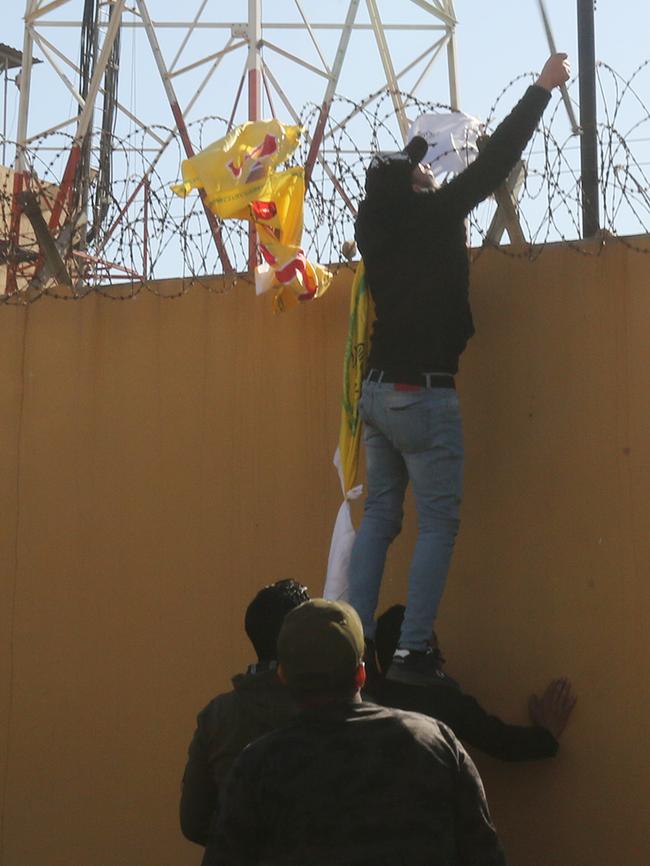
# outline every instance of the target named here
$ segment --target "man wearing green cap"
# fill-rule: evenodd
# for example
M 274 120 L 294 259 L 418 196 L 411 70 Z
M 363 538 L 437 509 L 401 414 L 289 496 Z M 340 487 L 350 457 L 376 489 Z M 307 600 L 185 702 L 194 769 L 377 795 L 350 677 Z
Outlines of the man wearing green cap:
M 361 701 L 360 689 L 365 681 L 363 628 L 355 610 L 345 603 L 316 600 L 302 604 L 286 616 L 278 642 L 279 673 L 302 710 L 287 726 L 254 742 L 241 754 L 232 771 L 216 833 L 203 862 L 212 866 L 326 866 L 397 866 L 503 866 L 505 860 L 492 823 L 476 767 L 448 727 L 420 714 L 392 710 Z

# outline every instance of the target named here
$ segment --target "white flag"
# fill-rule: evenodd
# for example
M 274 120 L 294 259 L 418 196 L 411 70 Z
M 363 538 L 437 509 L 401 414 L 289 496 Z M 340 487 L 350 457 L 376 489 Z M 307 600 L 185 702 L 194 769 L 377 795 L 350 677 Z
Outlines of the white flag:
M 429 164 L 435 175 L 462 172 L 478 155 L 477 138 L 481 133 L 483 125 L 479 119 L 460 112 L 454 112 L 449 114 L 423 114 L 411 124 L 408 137 L 410 141 L 416 135 L 423 137 L 429 144 L 429 149 L 422 162 Z

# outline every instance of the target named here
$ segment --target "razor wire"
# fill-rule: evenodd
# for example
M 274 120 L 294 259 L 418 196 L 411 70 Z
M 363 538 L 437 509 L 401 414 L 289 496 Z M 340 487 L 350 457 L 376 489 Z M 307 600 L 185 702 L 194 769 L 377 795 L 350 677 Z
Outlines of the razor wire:
M 96 134 L 93 153 L 112 154 L 112 182 L 106 193 L 100 223 L 92 224 L 98 209 L 68 215 L 53 240 L 71 278 L 67 286 L 44 273 L 42 253 L 32 231 L 15 215 L 12 175 L 7 170 L 0 180 L 0 293 L 10 268 L 14 279 L 13 291 L 0 294 L 1 303 L 29 303 L 43 296 L 73 300 L 94 292 L 116 300 L 130 299 L 144 289 L 166 297 L 178 297 L 197 284 L 216 292 L 213 276 L 225 272 L 198 194 L 179 199 L 170 191 L 185 155 L 176 129 L 153 125 L 118 138 L 105 129 Z M 468 224 L 468 239 L 474 258 L 489 245 L 507 256 L 535 259 L 553 242 L 561 242 L 582 255 L 599 255 L 605 242 L 619 242 L 639 253 L 650 254 L 650 113 L 640 94 L 649 91 L 650 59 L 625 80 L 605 62 L 598 65 L 599 115 L 598 134 L 601 232 L 596 241 L 581 239 L 581 198 L 579 140 L 571 133 L 561 100 L 551 106 L 525 150 L 523 181 L 517 195 L 516 211 L 526 242 L 522 244 L 496 243 L 487 237 L 497 205 L 490 199 L 473 212 Z M 392 95 L 383 90 L 357 103 L 340 95 L 333 100 L 318 157 L 305 195 L 303 246 L 309 258 L 336 269 L 354 264 L 354 211 L 364 194 L 365 170 L 373 152 L 402 148 Z M 31 143 L 24 152 L 28 182 L 46 219 L 55 205 L 73 138 L 59 130 Z M 233 267 L 218 291 L 227 291 L 240 282 L 254 282 L 250 268 L 249 226 L 245 221 L 227 220 L 220 222 L 221 240 Z M 495 99 L 486 119 L 487 131 L 495 128 L 534 77 L 531 73 L 512 79 Z M 213 115 L 187 125 L 196 152 L 227 134 L 229 120 Z M 450 107 L 400 93 L 407 117 L 451 112 Z M 306 103 L 297 120 L 306 131 L 314 128 L 322 106 Z M 305 135 L 287 164 L 304 166 L 311 142 Z M 91 166 L 90 187 L 101 173 Z M 570 93 L 578 87 L 575 78 L 570 84 Z M 152 137 L 163 145 L 152 147 Z

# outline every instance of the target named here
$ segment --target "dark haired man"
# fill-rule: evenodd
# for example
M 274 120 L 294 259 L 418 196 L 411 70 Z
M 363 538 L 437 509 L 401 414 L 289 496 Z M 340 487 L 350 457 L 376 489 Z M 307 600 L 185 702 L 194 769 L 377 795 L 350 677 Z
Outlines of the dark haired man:
M 307 589 L 293 580 L 281 580 L 262 589 L 248 606 L 245 616 L 245 630 L 257 654 L 258 662 L 249 666 L 247 672 L 233 677 L 233 691 L 217 696 L 199 713 L 195 732 L 189 747 L 188 758 L 183 779 L 180 807 L 180 820 L 182 832 L 189 840 L 201 845 L 207 845 L 210 828 L 218 813 L 222 789 L 233 762 L 249 742 L 285 723 L 295 712 L 295 706 L 289 694 L 277 678 L 277 639 L 286 614 L 310 598 Z
M 486 712 L 477 700 L 462 691 L 457 682 L 443 672 L 444 658 L 441 653 L 434 633 L 431 640 L 432 650 L 437 656 L 438 676 L 427 684 L 419 685 L 387 679 L 384 675 L 390 665 L 398 641 L 405 608 L 401 605 L 394 605 L 378 618 L 375 639 L 376 660 L 366 657 L 367 671 L 366 693 L 371 700 L 383 705 L 426 714 L 447 724 L 461 740 L 500 760 L 519 761 L 555 757 L 559 747 L 559 739 L 568 721 L 576 701 L 570 682 L 565 678 L 552 680 L 540 698 L 534 695 L 530 698 L 529 709 L 532 725 L 511 725 Z
M 302 710 L 289 724 L 248 746 L 235 763 L 226 792 L 215 837 L 205 854 L 210 866 L 397 866 L 502 866 L 505 862 L 490 816 L 480 778 L 470 758 L 447 726 L 422 715 L 397 711 L 362 702 L 359 693 L 365 679 L 363 630 L 357 613 L 346 603 L 318 600 L 306 603 L 287 615 L 279 640 L 279 672 Z
M 460 411 L 454 383 L 460 356 L 474 331 L 468 295 L 469 269 L 465 220 L 470 211 L 499 187 L 521 156 L 550 99 L 550 91 L 569 79 L 566 54 L 551 55 L 538 79 L 494 133 L 474 162 L 449 183 L 437 188 L 431 169 L 420 164 L 428 148 L 425 140 L 416 136 L 400 154 L 376 154 L 367 170 L 365 199 L 360 204 L 355 231 L 376 313 L 360 407 L 363 422 L 368 488 L 363 518 L 351 553 L 349 599 L 360 615 L 367 638 L 373 639 L 374 617 L 388 547 L 401 530 L 403 499 L 408 482 L 412 485 L 418 517 L 418 535 L 409 571 L 407 606 L 399 644 L 387 677 L 418 684 L 436 677 L 436 664 L 428 642 L 446 580 L 459 523 L 463 466 L 463 444 Z

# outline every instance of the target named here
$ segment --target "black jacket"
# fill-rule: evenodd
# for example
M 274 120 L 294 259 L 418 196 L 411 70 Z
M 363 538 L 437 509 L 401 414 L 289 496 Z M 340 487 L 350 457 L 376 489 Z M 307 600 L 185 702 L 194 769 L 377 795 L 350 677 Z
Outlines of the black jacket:
M 548 729 L 538 726 L 523 726 L 507 724 L 495 716 L 488 714 L 476 699 L 464 693 L 453 681 L 441 679 L 439 684 L 420 686 L 386 679 L 373 664 L 368 664 L 366 691 L 369 699 L 383 705 L 425 714 L 441 721 L 448 725 L 459 739 L 495 758 L 506 761 L 521 761 L 555 757 L 560 746 Z
M 384 708 L 368 703 L 343 703 L 305 710 L 290 724 L 247 747 L 233 768 L 214 840 L 208 847 L 205 862 L 209 866 L 420 866 L 504 866 L 505 860 L 490 816 L 480 778 L 473 763 L 452 732 L 442 724 L 423 715 Z
M 221 793 L 233 763 L 245 746 L 253 740 L 285 724 L 297 712 L 288 691 L 281 683 L 273 666 L 256 665 L 249 668 L 248 672 L 233 677 L 233 691 L 215 697 L 198 715 L 196 729 L 188 750 L 188 758 L 183 778 L 180 811 L 181 829 L 186 838 L 201 845 L 207 845 L 211 825 L 217 819 Z
M 469 267 L 465 219 L 471 210 L 497 189 L 510 173 L 532 135 L 550 98 L 548 90 L 532 85 L 510 114 L 498 127 L 474 162 L 450 182 L 436 190 L 415 192 L 405 183 L 375 187 L 361 203 L 355 229 L 356 240 L 364 261 L 369 286 L 376 310 L 368 367 L 407 377 L 424 372 L 457 373 L 459 358 L 474 330 L 468 295 Z

